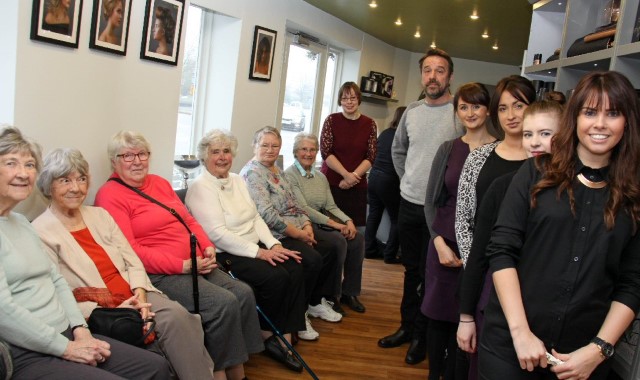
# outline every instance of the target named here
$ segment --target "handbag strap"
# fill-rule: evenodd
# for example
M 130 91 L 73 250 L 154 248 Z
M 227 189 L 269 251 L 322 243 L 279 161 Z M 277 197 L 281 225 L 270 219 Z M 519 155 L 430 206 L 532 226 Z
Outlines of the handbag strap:
M 197 268 L 196 245 L 197 245 L 204 251 L 200 245 L 195 234 L 193 233 L 184 220 L 175 209 L 169 207 L 147 194 L 136 188 L 127 184 L 119 178 L 111 177 L 108 181 L 114 181 L 137 193 L 141 196 L 165 209 L 175 216 L 180 223 L 186 228 L 190 236 L 190 255 L 192 267 L 191 272 L 193 284 L 193 288 L 194 308 L 195 314 L 199 314 L 199 292 L 197 280 L 198 273 L 197 272 Z

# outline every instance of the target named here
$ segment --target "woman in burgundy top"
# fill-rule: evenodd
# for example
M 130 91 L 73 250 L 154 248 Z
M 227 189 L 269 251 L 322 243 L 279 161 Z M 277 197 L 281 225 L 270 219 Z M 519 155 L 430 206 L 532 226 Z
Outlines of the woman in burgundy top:
M 358 85 L 353 82 L 346 82 L 340 87 L 338 104 L 342 107 L 342 112 L 332 114 L 327 117 L 323 125 L 320 142 L 321 154 L 323 161 L 321 172 L 327 177 L 334 200 L 339 208 L 352 217 L 356 226 L 364 226 L 366 221 L 367 188 L 366 173 L 371 167 L 376 155 L 377 135 L 377 126 L 374 120 L 360 113 L 361 93 Z

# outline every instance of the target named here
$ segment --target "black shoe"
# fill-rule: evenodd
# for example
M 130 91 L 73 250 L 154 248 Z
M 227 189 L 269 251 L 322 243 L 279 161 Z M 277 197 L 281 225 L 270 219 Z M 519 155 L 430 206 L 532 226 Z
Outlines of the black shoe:
M 339 301 L 338 301 L 336 297 L 325 297 L 326 300 L 331 304 L 333 312 L 334 311 L 342 315 L 342 317 L 346 317 L 347 315 L 346 311 L 342 308 Z
M 410 341 L 411 339 L 411 333 L 403 328 L 399 328 L 394 334 L 381 338 L 378 342 L 378 346 L 384 348 L 390 348 L 397 347 L 401 345 Z
M 426 359 L 426 339 L 414 338 L 411 342 L 405 358 L 405 362 L 412 365 L 420 363 Z
M 396 256 L 397 257 L 384 258 L 384 263 L 387 264 L 400 264 L 401 262 L 401 258 Z
M 340 299 L 340 303 L 344 304 L 351 308 L 353 310 L 359 313 L 364 313 L 366 309 L 364 305 L 358 300 L 357 296 L 354 296 L 342 295 Z
M 302 364 L 293 356 L 293 354 L 280 345 L 275 335 L 273 335 L 264 341 L 265 351 L 270 357 L 286 366 L 288 368 L 294 371 L 298 372 L 302 372 L 303 368 Z

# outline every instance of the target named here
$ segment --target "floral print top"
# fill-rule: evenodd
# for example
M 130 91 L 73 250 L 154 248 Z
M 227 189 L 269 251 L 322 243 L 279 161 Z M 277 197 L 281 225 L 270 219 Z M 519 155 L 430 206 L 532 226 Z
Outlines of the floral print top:
M 257 207 L 259 213 L 269 227 L 272 233 L 276 239 L 285 238 L 284 232 L 288 223 L 301 229 L 305 222 L 309 221 L 308 215 L 300 206 L 292 186 L 287 180 L 282 171 L 276 167 L 276 173 L 253 158 L 243 168 L 240 173 L 247 185 L 250 194 Z

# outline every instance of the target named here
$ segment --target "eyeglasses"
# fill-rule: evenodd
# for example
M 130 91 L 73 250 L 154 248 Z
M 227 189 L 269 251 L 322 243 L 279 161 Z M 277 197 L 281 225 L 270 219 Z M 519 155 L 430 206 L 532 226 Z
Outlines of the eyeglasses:
M 314 154 L 318 152 L 318 149 L 314 148 L 308 148 L 304 147 L 306 148 L 300 148 L 297 150 L 302 151 L 305 153 L 310 153 Z
M 66 177 L 59 178 L 55 180 L 55 183 L 57 187 L 70 187 L 74 182 L 78 187 L 89 184 L 88 183 L 88 177 L 86 176 L 81 176 L 75 179 Z
M 346 103 L 347 102 L 351 101 L 352 102 L 357 102 L 358 100 L 358 98 L 356 97 L 343 97 L 342 96 L 341 101 Z
M 276 150 L 280 149 L 281 146 L 276 144 L 272 145 L 266 144 L 262 144 L 261 146 L 260 144 L 260 149 L 264 150 L 268 150 L 271 149 Z
M 132 162 L 134 161 L 136 157 L 138 157 L 140 161 L 146 161 L 148 160 L 151 153 L 152 152 L 141 152 L 136 154 L 132 153 L 119 154 L 115 156 L 118 157 L 122 158 L 124 162 Z

